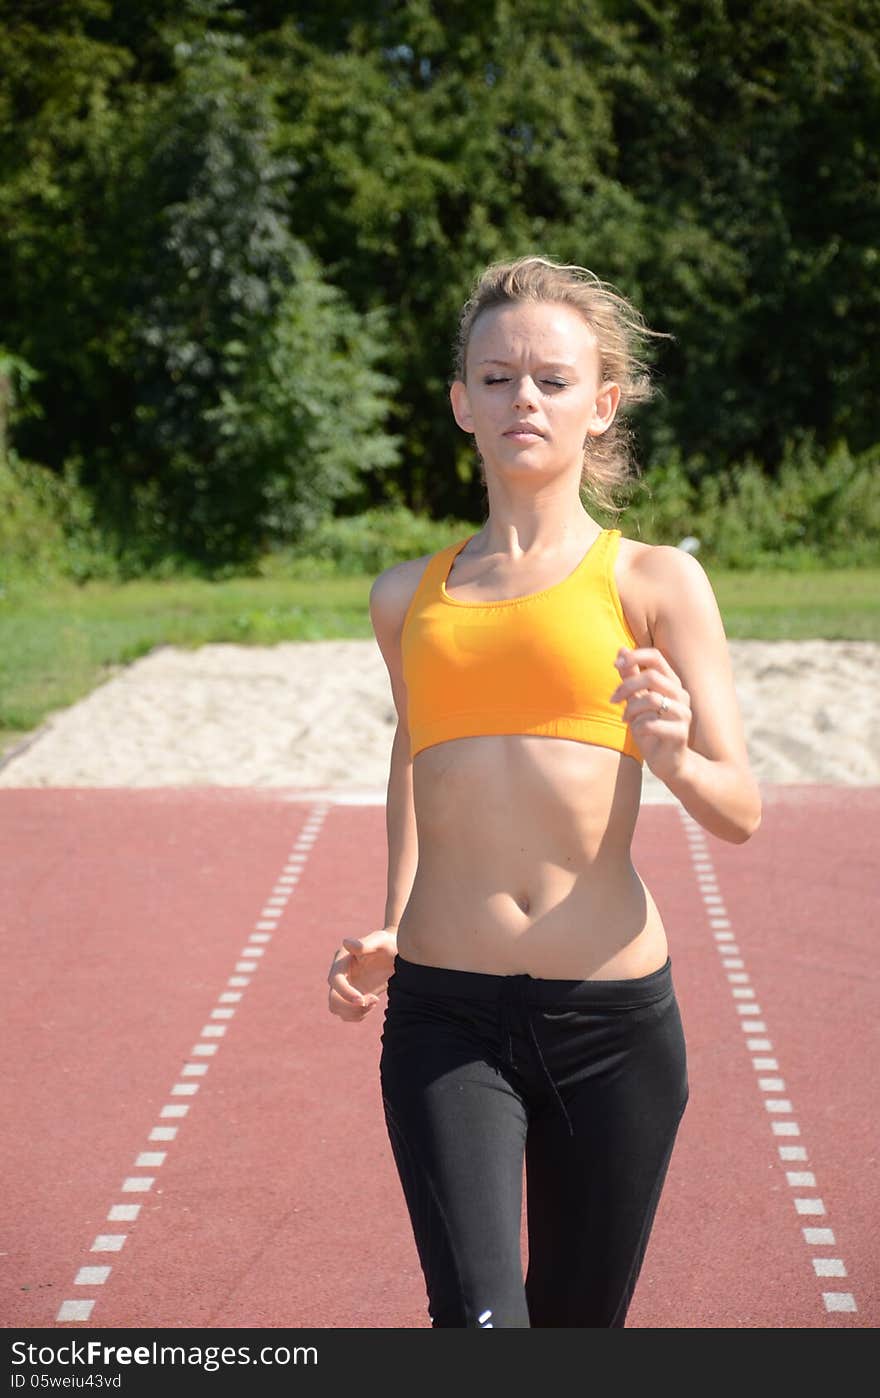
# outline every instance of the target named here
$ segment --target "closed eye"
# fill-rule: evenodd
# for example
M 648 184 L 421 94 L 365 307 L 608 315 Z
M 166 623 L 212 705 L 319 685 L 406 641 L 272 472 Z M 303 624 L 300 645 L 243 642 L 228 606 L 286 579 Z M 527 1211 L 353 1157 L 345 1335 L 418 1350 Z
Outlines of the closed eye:
M 509 382 L 509 379 L 498 376 L 491 376 L 484 379 L 485 385 L 491 385 Z M 546 379 L 541 381 L 547 386 L 557 388 L 563 388 L 568 386 L 566 382 L 553 379 Z

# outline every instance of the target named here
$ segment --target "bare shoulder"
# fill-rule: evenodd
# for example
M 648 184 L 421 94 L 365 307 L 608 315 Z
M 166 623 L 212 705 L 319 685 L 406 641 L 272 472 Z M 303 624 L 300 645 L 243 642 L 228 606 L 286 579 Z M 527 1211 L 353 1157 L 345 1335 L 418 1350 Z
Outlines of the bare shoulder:
M 371 586 L 369 597 L 369 609 L 374 630 L 387 634 L 400 630 L 410 604 L 427 566 L 434 554 L 427 554 L 391 566 L 377 575 Z
M 655 545 L 621 537 L 616 574 L 621 601 L 635 636 L 641 642 L 652 643 L 657 629 L 672 613 L 681 617 L 707 611 L 714 614 L 717 610 L 713 588 L 703 566 L 695 556 L 680 548 L 670 545 Z

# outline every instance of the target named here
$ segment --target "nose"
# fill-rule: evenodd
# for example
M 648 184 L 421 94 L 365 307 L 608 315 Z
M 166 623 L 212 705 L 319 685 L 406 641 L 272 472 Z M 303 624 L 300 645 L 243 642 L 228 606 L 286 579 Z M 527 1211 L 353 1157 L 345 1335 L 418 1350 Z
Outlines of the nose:
M 537 391 L 534 383 L 530 376 L 526 375 L 520 378 L 515 387 L 514 407 L 518 410 L 527 410 L 534 409 L 537 399 Z

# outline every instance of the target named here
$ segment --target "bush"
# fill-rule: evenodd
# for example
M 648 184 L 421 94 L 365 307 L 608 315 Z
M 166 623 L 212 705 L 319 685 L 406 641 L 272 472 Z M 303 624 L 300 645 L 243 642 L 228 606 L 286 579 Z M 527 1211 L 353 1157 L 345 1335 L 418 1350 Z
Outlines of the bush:
M 684 462 L 675 454 L 650 469 L 639 484 L 620 524 L 625 534 L 652 543 L 678 544 L 688 534 L 700 540 L 700 560 L 722 567 L 735 569 L 758 568 L 803 569 L 813 567 L 875 565 L 880 561 L 880 445 L 854 456 L 843 442 L 826 456 L 808 435 L 788 444 L 776 478 L 769 477 L 754 459 L 732 464 L 724 473 L 707 474 L 702 460 Z
M 679 455 L 675 453 L 640 478 L 632 487 L 630 500 L 617 522 L 626 536 L 652 543 L 667 543 L 678 544 L 684 537 L 694 534 L 696 491 Z M 609 518 L 607 524 L 616 523 Z
M 323 521 L 294 547 L 269 553 L 261 562 L 259 572 L 264 576 L 301 576 L 374 575 L 399 562 L 433 552 L 479 529 L 481 524 L 454 519 L 433 520 L 413 512 L 403 505 L 367 509 L 362 514 Z
M 0 458 L 0 587 L 6 592 L 21 583 L 44 585 L 66 578 L 81 582 L 91 577 L 117 577 L 116 564 L 94 525 L 90 496 L 79 484 L 74 466 L 68 466 L 61 476 L 43 466 L 22 460 L 12 451 Z
M 733 464 L 723 475 L 701 474 L 703 462 L 685 461 L 673 454 L 645 474 L 618 520 L 596 514 L 602 523 L 619 524 L 625 535 L 648 543 L 679 545 L 687 535 L 699 539 L 699 558 L 708 565 L 730 569 L 876 566 L 880 560 L 880 446 L 854 456 L 843 443 L 824 460 L 807 440 L 789 447 L 776 480 L 768 478 L 754 461 Z M 62 578 L 77 580 L 198 575 L 216 578 L 248 574 L 270 578 L 373 576 L 398 562 L 431 553 L 478 530 L 483 522 L 449 517 L 437 521 L 397 503 L 320 521 L 296 542 L 264 552 L 253 564 L 210 568 L 164 545 L 158 528 L 147 559 L 130 549 L 122 555 L 103 538 L 95 522 L 90 494 L 80 483 L 78 461 L 69 460 L 62 476 L 10 453 L 0 464 L 0 585 L 8 589 L 17 580 L 43 583 Z

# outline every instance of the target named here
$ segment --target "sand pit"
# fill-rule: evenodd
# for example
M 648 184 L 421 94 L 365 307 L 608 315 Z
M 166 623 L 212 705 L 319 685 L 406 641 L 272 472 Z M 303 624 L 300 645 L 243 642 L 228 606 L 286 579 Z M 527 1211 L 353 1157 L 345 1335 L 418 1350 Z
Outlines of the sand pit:
M 193 651 L 163 646 L 112 676 L 82 700 L 55 715 L 1 764 L 0 787 L 146 787 L 175 786 L 281 787 L 350 794 L 351 799 L 383 797 L 395 724 L 391 692 L 382 656 L 373 640 L 326 641 L 258 647 L 211 643 Z M 730 641 L 730 650 L 753 769 L 761 783 L 880 784 L 880 645 L 866 642 L 810 640 L 806 641 Z M 667 800 L 666 789 L 645 769 L 644 799 Z

